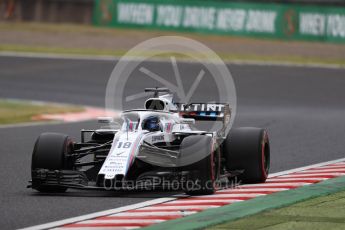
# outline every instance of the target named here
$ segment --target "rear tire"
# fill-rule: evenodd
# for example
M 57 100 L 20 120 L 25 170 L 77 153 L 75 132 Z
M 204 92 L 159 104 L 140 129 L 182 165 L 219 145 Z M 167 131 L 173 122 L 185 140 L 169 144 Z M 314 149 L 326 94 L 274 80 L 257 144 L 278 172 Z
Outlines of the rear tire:
M 181 157 L 185 154 L 195 153 L 200 156 L 204 156 L 206 157 L 191 165 L 186 166 L 186 170 L 191 172 L 188 177 L 186 182 L 184 185 L 184 193 L 191 195 L 202 195 L 213 194 L 216 190 L 216 185 L 217 177 L 219 174 L 219 164 L 220 160 L 219 151 L 215 151 L 213 148 L 213 142 L 211 137 L 207 136 L 195 135 L 197 136 L 189 136 L 184 138 L 181 144 Z
M 238 182 L 245 183 L 262 183 L 266 181 L 269 172 L 270 162 L 270 148 L 268 135 L 266 130 L 258 128 L 246 127 L 240 128 L 232 129 L 224 142 L 224 155 L 226 158 L 226 165 L 229 171 L 235 170 L 239 170 L 243 169 L 245 171 L 237 177 Z
M 68 189 L 66 187 L 47 185 L 42 185 L 39 181 L 35 181 L 33 175 L 35 169 L 59 170 L 66 169 L 73 169 L 73 162 L 67 160 L 66 155 L 72 151 L 73 147 L 73 143 L 71 139 L 67 135 L 56 133 L 42 133 L 36 141 L 32 156 L 32 162 L 31 166 L 33 181 L 32 180 L 33 188 L 41 192 L 64 192 Z

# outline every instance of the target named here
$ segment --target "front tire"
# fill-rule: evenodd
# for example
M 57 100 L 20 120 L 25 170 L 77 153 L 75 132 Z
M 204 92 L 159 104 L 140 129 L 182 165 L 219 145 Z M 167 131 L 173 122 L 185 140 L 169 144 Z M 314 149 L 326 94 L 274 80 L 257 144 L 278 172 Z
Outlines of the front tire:
M 241 128 L 236 128 L 231 130 L 226 139 L 224 143 L 224 154 L 226 158 L 226 165 L 229 171 L 236 170 L 244 170 L 244 172 L 237 177 L 238 181 L 242 183 L 261 183 L 265 182 L 268 176 L 270 165 L 270 148 L 268 135 L 266 130 L 258 128 L 248 127 Z
M 36 181 L 34 176 L 35 170 L 40 169 L 54 170 L 71 169 L 73 168 L 73 163 L 65 156 L 72 151 L 73 147 L 73 143 L 71 138 L 66 135 L 57 133 L 42 133 L 36 141 L 32 156 L 31 173 L 32 171 L 32 187 L 37 190 L 41 192 L 64 192 L 68 189 L 65 187 L 50 185 L 41 184 L 41 181 Z

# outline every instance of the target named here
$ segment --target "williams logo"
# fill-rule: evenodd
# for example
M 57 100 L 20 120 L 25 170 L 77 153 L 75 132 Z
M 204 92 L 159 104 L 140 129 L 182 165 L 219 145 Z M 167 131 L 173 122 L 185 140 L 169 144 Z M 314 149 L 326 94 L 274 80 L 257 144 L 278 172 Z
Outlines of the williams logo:
M 124 152 L 125 154 L 124 150 L 123 152 L 117 153 L 116 152 L 116 156 L 119 156 L 123 154 Z

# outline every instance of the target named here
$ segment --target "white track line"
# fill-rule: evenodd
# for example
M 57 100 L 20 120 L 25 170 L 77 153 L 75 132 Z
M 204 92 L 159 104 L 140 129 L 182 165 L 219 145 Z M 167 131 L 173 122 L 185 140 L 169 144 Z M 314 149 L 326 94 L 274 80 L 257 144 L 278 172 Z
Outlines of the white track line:
M 286 177 L 282 178 L 272 178 L 272 179 L 270 178 L 265 181 L 268 182 L 272 182 L 289 181 L 307 181 L 311 180 L 320 181 L 328 179 L 329 178 L 319 178 L 315 177 L 305 178 L 298 178 L 294 177 L 290 178 L 289 177 Z
M 334 163 L 334 165 L 345 165 L 345 162 L 336 162 L 338 163 Z
M 211 198 L 224 197 L 231 198 L 236 197 L 234 198 L 239 197 L 246 197 L 250 198 L 260 196 L 265 195 L 267 194 L 261 193 L 256 193 L 240 194 L 218 194 L 216 193 L 212 195 L 207 195 L 193 196 L 193 198 Z
M 334 164 L 339 163 L 343 161 L 345 161 L 345 158 L 343 158 L 335 160 L 319 163 L 307 166 L 297 168 L 289 170 L 287 170 L 280 172 L 274 173 L 269 175 L 269 178 L 276 177 L 276 176 L 280 176 L 288 174 L 303 171 L 312 168 L 324 166 L 330 164 Z M 343 164 L 342 162 L 341 164 Z
M 116 220 L 118 219 L 111 220 L 113 219 L 105 220 L 99 220 L 101 219 L 93 220 L 86 220 L 82 222 L 82 224 L 86 224 L 103 223 L 153 223 L 151 224 L 158 223 L 164 221 L 163 219 L 157 220 L 151 220 L 136 218 L 132 218 L 134 219 L 126 219 Z
M 303 173 L 328 173 L 328 172 L 331 173 L 345 173 L 345 169 L 319 169 L 321 170 L 315 169 L 311 169 L 309 170 L 305 170 Z
M 122 230 L 133 229 L 137 229 L 140 227 L 116 227 L 110 226 L 108 227 L 74 227 L 70 229 L 73 230 Z M 55 228 L 52 230 L 66 230 L 66 228 Z
M 173 210 L 175 211 L 180 210 L 184 210 L 188 211 L 189 210 L 202 209 L 217 208 L 221 206 L 222 205 L 206 205 L 208 204 L 202 205 L 180 205 L 182 206 L 176 205 L 170 205 L 170 203 L 168 203 L 169 205 L 156 206 L 143 208 L 139 209 L 141 210 L 149 210 L 153 211 L 154 210 Z
M 333 166 L 329 165 L 331 166 L 323 166 L 318 168 L 323 169 L 338 169 L 345 168 L 345 165 L 331 165 Z
M 232 199 L 230 198 L 226 200 L 218 199 L 212 200 L 208 200 L 197 199 L 189 200 L 180 200 L 169 202 L 169 206 L 182 205 L 180 206 L 187 205 L 194 205 L 195 203 L 199 204 L 200 203 L 205 204 L 220 203 L 227 203 L 240 202 L 244 200 L 236 199 Z
M 345 173 L 315 173 L 311 174 L 305 173 L 296 173 L 292 175 L 283 175 L 280 177 L 285 178 L 305 178 L 310 177 L 327 176 L 333 177 L 345 175 Z
M 289 183 L 289 182 L 287 183 L 271 183 L 255 184 L 248 184 L 240 185 L 239 188 L 261 187 L 281 187 L 288 186 L 286 187 L 293 186 L 302 186 L 311 184 L 313 183 L 301 182 L 292 183 L 294 182 Z
M 221 190 L 216 192 L 215 194 L 222 194 L 226 193 L 227 194 L 231 193 L 232 194 L 238 192 L 237 194 L 239 194 L 245 192 L 276 192 L 288 190 L 288 188 L 253 188 L 247 189 L 243 187 L 241 188 L 231 189 Z
M 70 55 L 43 53 L 18 52 L 17 52 L 0 51 L 0 56 L 9 57 L 37 58 L 54 59 L 80 60 L 101 61 L 119 61 L 121 57 L 102 55 L 90 56 L 92 55 Z M 268 61 L 248 60 L 235 60 L 237 59 L 229 61 L 224 61 L 225 64 L 246 65 L 269 66 L 288 66 L 297 67 L 316 68 L 337 69 L 341 69 L 345 68 L 344 66 L 336 64 L 311 63 L 302 64 L 285 61 L 276 61 L 272 62 Z M 150 58 L 149 62 L 158 62 L 163 63 L 170 62 L 170 59 L 154 58 Z M 179 62 L 186 63 L 195 63 L 195 61 L 186 59 L 180 59 Z M 128 60 L 140 60 L 133 56 L 132 58 L 125 58 Z M 205 63 L 209 62 L 208 60 L 204 60 Z
M 114 214 L 134 209 L 144 208 L 141 210 L 150 210 L 154 211 L 171 209 L 175 211 L 177 207 L 181 210 L 185 210 L 195 208 L 214 208 L 220 206 L 214 205 L 208 206 L 206 202 L 205 205 L 180 206 L 176 205 L 169 206 L 151 207 L 146 207 L 152 205 L 166 203 L 164 202 L 172 201 L 177 199 L 177 197 L 172 197 L 168 198 L 161 198 L 122 207 L 79 216 L 62 220 L 34 226 L 21 229 L 24 230 L 34 230 L 49 229 L 58 227 L 64 225 L 82 221 L 91 219 L 96 218 L 102 216 L 114 215 Z M 343 165 L 344 163 L 338 163 L 345 160 L 345 157 L 340 159 L 334 160 L 311 165 L 294 169 L 284 171 L 276 173 L 270 174 L 269 178 L 280 176 L 288 174 L 302 171 L 313 168 L 324 166 L 330 164 L 336 164 Z M 249 189 L 252 191 L 271 191 L 273 192 L 278 191 L 286 190 L 288 189 L 274 188 L 266 188 L 263 186 L 257 186 L 262 188 Z M 300 184 L 305 185 L 310 183 L 270 183 L 271 186 L 277 185 L 284 186 L 291 184 L 295 185 Z M 232 190 L 231 192 L 240 191 L 246 191 L 246 187 L 252 186 L 250 185 L 241 185 L 240 188 Z M 226 193 L 230 191 L 229 189 L 225 190 L 219 191 L 216 194 Z M 326 173 L 328 175 L 335 173 Z M 76 230 L 75 228 L 72 229 Z
M 147 212 L 132 212 L 120 213 L 108 216 L 111 217 L 116 217 L 127 216 L 131 216 L 140 218 L 140 216 L 163 216 L 161 217 L 168 216 L 180 215 L 184 216 L 189 215 L 196 213 L 195 211 L 191 212 L 191 211 L 184 212 L 180 211 L 168 211 L 170 212 L 164 211 L 160 211 L 162 212 L 151 212 L 153 213 Z
M 86 220 L 96 218 L 101 216 L 105 216 L 130 210 L 140 208 L 157 204 L 160 204 L 169 201 L 175 200 L 178 198 L 174 198 L 170 197 L 171 198 L 160 198 L 135 204 L 122 207 L 93 213 L 76 217 L 66 219 L 52 222 L 40 225 L 33 226 L 31 227 L 21 229 L 24 230 L 35 230 L 48 229 L 68 224 Z

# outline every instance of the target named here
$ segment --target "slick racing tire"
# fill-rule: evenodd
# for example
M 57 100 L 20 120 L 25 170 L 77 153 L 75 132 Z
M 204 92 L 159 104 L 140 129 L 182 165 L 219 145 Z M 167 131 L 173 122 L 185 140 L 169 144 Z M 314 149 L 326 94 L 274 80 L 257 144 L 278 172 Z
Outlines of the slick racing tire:
M 182 142 L 180 151 L 182 159 L 185 155 L 193 154 L 191 153 L 201 156 L 205 156 L 204 158 L 190 165 L 186 166 L 185 170 L 189 172 L 186 182 L 183 186 L 183 189 L 186 194 L 193 195 L 202 195 L 213 194 L 216 190 L 216 184 L 219 174 L 219 170 L 220 158 L 219 151 L 216 151 L 213 149 L 214 145 L 211 136 L 195 135 L 197 136 L 189 136 L 184 138 Z
M 71 152 L 73 147 L 73 143 L 71 139 L 67 135 L 56 133 L 42 133 L 38 138 L 35 144 L 32 156 L 32 162 L 31 166 L 32 176 L 33 181 L 32 182 L 33 188 L 41 192 L 64 192 L 68 189 L 60 186 L 46 185 L 42 184 L 38 181 L 35 181 L 34 173 L 35 169 L 57 170 L 68 169 L 73 169 L 73 162 L 67 160 L 66 155 Z
M 262 183 L 266 181 L 269 172 L 270 164 L 270 148 L 268 135 L 266 130 L 258 128 L 250 127 L 242 127 L 240 128 L 236 128 L 231 130 L 223 144 L 224 146 L 224 155 L 226 159 L 226 165 L 228 170 L 244 170 L 244 172 L 237 177 L 237 181 L 241 183 Z

